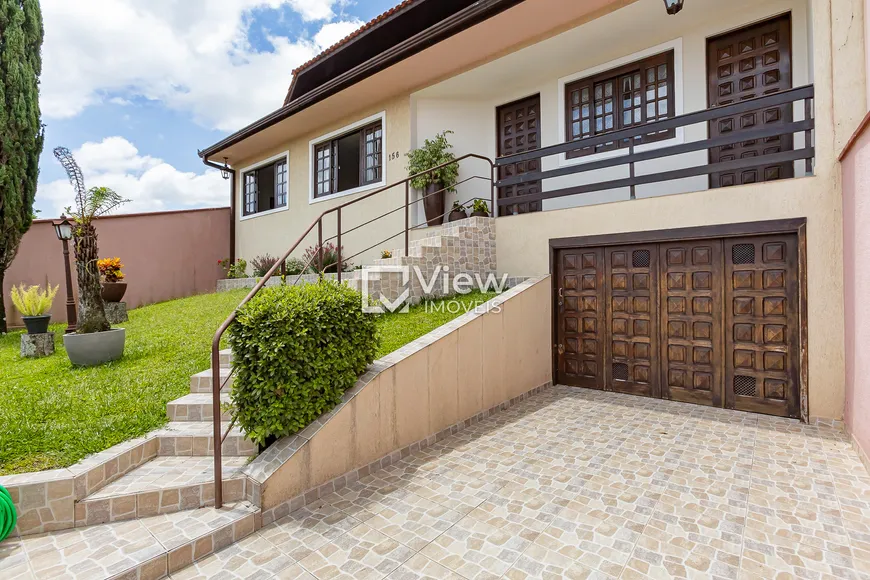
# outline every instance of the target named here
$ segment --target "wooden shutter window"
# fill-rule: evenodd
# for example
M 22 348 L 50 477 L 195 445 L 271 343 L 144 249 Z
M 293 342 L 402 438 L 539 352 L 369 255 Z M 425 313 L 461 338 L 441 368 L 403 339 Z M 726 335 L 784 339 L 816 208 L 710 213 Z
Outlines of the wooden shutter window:
M 672 117 L 675 113 L 674 96 L 674 54 L 672 50 L 597 75 L 570 83 L 566 87 L 566 140 L 577 141 L 619 130 Z M 623 139 L 618 142 L 610 142 L 594 147 L 582 147 L 567 154 L 569 159 L 629 146 L 629 139 Z M 672 129 L 638 136 L 634 140 L 635 145 L 653 142 L 674 137 L 676 131 Z

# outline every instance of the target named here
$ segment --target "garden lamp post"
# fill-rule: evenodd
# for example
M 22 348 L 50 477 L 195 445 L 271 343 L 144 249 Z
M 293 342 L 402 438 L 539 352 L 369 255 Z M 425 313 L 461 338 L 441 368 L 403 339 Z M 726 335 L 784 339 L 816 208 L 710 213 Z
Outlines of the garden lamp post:
M 77 329 L 77 318 L 75 302 L 73 296 L 71 271 L 70 267 L 68 242 L 72 238 L 73 228 L 72 224 L 66 216 L 62 214 L 59 221 L 53 222 L 57 237 L 62 242 L 66 282 L 67 304 L 67 317 L 68 325 L 65 332 L 67 334 L 75 333 Z
M 681 11 L 683 7 L 684 0 L 664 0 L 666 8 L 668 14 L 674 15 Z

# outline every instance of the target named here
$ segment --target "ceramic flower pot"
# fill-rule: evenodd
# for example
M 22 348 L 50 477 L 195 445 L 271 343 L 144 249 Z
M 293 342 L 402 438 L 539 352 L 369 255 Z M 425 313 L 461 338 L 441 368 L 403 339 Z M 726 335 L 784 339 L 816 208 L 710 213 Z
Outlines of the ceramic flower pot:
M 120 359 L 123 355 L 125 343 L 125 329 L 121 328 L 102 332 L 86 334 L 67 334 L 63 336 L 64 346 L 68 356 L 73 365 L 80 366 L 93 366 Z
M 425 189 L 423 195 L 424 195 L 423 204 L 428 226 L 435 226 L 442 225 L 444 220 L 445 192 L 441 184 L 436 182 L 428 184 Z
M 104 282 L 101 284 L 102 288 L 101 295 L 105 302 L 121 302 L 126 291 L 127 287 L 127 283 L 123 282 Z
M 465 209 L 455 209 L 450 212 L 448 217 L 448 221 L 451 222 L 462 220 L 467 218 L 468 216 Z
M 475 211 L 471 213 L 471 217 L 489 217 L 489 213 L 486 211 Z
M 51 315 L 42 315 L 40 316 L 24 316 L 23 319 L 28 334 L 43 334 L 48 332 L 48 328 L 51 317 Z

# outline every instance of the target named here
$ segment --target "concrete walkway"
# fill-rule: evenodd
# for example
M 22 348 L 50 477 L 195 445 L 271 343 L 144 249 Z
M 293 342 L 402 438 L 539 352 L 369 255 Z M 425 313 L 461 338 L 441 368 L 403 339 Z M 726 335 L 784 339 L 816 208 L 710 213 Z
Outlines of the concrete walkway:
M 793 578 L 870 579 L 870 478 L 841 431 L 758 415 L 556 386 L 306 507 L 178 573 L 172 578 L 449 578 L 456 579 L 501 578 Z

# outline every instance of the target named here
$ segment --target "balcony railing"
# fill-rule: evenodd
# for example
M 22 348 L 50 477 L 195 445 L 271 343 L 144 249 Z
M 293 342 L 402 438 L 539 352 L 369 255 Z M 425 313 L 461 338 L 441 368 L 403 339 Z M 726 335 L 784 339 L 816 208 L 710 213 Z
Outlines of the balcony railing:
M 814 90 L 812 84 L 765 96 L 678 116 L 668 119 L 495 159 L 495 165 L 501 175 L 517 165 L 579 150 L 594 151 L 596 147 L 617 143 L 627 144 L 627 154 L 563 166 L 553 169 L 522 173 L 505 177 L 496 182 L 499 192 L 498 206 L 500 210 L 515 205 L 620 188 L 629 188 L 631 200 L 636 197 L 635 190 L 637 186 L 727 172 L 735 172 L 777 164 L 793 163 L 805 159 L 806 174 L 811 174 L 814 154 L 812 135 L 814 124 L 812 113 Z M 784 122 L 755 129 L 738 130 L 710 138 L 637 151 L 636 141 L 645 135 L 718 120 L 723 118 L 777 107 L 794 108 L 794 103 L 803 101 L 803 120 L 791 121 L 792 115 L 787 115 Z M 773 153 L 637 175 L 634 168 L 637 163 L 759 140 L 788 136 L 801 133 L 805 135 L 803 148 L 794 149 L 789 146 Z M 628 165 L 629 177 L 610 179 L 544 191 L 544 187 L 535 193 L 505 197 L 505 188 L 563 177 L 586 174 L 593 171 Z

